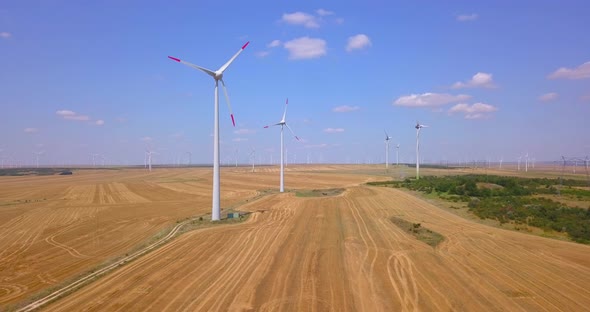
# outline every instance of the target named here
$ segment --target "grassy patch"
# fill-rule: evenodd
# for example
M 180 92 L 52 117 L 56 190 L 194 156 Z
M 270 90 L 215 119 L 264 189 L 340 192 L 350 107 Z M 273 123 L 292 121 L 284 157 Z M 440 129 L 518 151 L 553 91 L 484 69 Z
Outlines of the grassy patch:
M 296 191 L 296 196 L 299 197 L 321 197 L 336 196 L 341 194 L 346 190 L 343 188 L 334 188 L 332 189 L 324 189 L 304 190 Z
M 395 217 L 391 217 L 390 221 L 401 229 L 405 231 L 413 236 L 419 240 L 433 247 L 434 248 L 440 243 L 444 240 L 444 236 L 427 228 L 423 227 L 420 223 L 412 223 L 400 218 Z
M 590 191 L 585 189 L 588 182 L 579 180 L 569 180 L 538 178 L 526 178 L 486 175 L 465 175 L 463 176 L 446 176 L 442 177 L 432 176 L 425 177 L 419 180 L 409 179 L 402 181 L 389 181 L 366 183 L 372 185 L 390 187 L 401 187 L 420 192 L 428 198 L 439 198 L 449 202 L 466 204 L 470 212 L 482 219 L 497 220 L 501 224 L 514 224 L 517 230 L 523 223 L 527 227 L 532 226 L 547 231 L 566 233 L 571 240 L 582 243 L 590 244 L 590 210 L 587 205 L 590 201 Z M 571 204 L 575 202 L 580 203 L 580 206 Z

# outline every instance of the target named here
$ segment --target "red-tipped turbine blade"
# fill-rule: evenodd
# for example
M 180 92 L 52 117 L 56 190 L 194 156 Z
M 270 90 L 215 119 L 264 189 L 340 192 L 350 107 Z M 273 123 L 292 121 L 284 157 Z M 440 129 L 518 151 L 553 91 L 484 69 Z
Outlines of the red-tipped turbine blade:
M 170 56 L 167 57 L 175 61 L 180 62 L 181 60 L 177 58 Z

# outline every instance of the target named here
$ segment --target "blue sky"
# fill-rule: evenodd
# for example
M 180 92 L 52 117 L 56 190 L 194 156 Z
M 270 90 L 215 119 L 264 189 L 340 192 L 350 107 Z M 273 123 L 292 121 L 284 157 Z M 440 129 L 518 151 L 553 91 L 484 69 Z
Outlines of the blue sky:
M 249 162 L 248 154 L 251 147 L 262 162 L 277 161 L 279 150 L 279 128 L 263 129 L 263 125 L 279 122 L 285 101 L 289 97 L 288 124 L 303 141 L 299 142 L 286 135 L 289 161 L 336 162 L 384 162 L 384 129 L 393 137 L 390 160 L 394 160 L 394 145 L 400 143 L 400 161 L 415 161 L 415 121 L 431 126 L 421 133 L 422 156 L 427 162 L 497 159 L 512 161 L 526 153 L 538 160 L 557 160 L 561 155 L 580 156 L 590 155 L 590 35 L 590 6 L 584 1 L 270 1 L 49 1 L 5 1 L 0 4 L 0 158 L 32 165 L 36 152 L 43 152 L 40 164 L 89 164 L 93 153 L 104 155 L 107 164 L 143 164 L 146 145 L 157 152 L 153 163 L 187 162 L 190 151 L 193 163 L 212 163 L 213 101 L 214 80 L 202 73 L 166 58 L 170 55 L 216 71 L 247 41 L 251 43 L 224 74 L 237 125 L 233 128 L 223 93 L 220 99 L 221 162 L 234 162 L 236 148 L 240 164 Z

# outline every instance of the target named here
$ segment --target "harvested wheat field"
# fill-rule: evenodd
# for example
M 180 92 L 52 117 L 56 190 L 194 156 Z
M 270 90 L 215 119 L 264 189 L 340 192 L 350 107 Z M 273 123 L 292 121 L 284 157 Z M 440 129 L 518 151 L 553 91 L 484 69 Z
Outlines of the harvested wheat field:
M 184 234 L 157 250 L 127 265 L 47 307 L 51 311 L 176 311 L 181 310 L 200 311 L 471 311 L 582 311 L 590 307 L 590 246 L 549 239 L 491 227 L 466 220 L 400 190 L 361 185 L 362 175 L 339 175 L 302 172 L 300 181 L 293 172 L 288 175 L 288 184 L 310 187 L 318 185 L 346 187 L 341 195 L 318 197 L 298 197 L 293 193 L 271 194 L 244 204 L 238 209 L 253 212 L 245 223 L 201 229 Z M 433 247 L 413 237 L 407 229 L 393 225 L 392 217 L 403 219 L 442 234 L 445 240 Z M 235 179 L 235 187 L 247 188 Z M 273 180 L 257 179 L 255 183 L 265 183 Z M 233 177 L 243 173 L 235 172 L 224 177 Z
M 210 213 L 211 189 L 211 168 L 184 168 L 180 169 L 157 169 L 150 173 L 140 169 L 102 170 L 78 170 L 71 176 L 40 176 L 0 177 L 0 311 L 49 288 L 59 285 L 104 263 L 121 256 L 147 243 L 157 234 L 169 228 L 179 220 Z M 223 168 L 222 173 L 222 208 L 234 206 L 255 197 L 259 190 L 270 189 L 279 183 L 276 168 L 269 167 L 265 171 L 252 173 L 247 168 Z M 338 185 L 353 185 L 374 179 L 367 176 L 355 175 L 323 174 L 321 180 L 309 172 L 299 171 L 294 166 L 286 179 L 288 187 L 306 188 L 331 187 Z

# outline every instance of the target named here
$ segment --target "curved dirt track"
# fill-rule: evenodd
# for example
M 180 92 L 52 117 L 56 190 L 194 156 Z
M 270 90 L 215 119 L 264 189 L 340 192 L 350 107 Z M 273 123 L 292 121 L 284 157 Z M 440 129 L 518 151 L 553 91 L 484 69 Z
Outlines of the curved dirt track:
M 387 188 L 357 186 L 349 188 L 343 195 L 323 198 L 298 198 L 290 194 L 271 195 L 245 205 L 240 209 L 254 212 L 247 222 L 236 225 L 209 228 L 187 233 L 172 242 L 46 308 L 51 311 L 176 311 L 180 310 L 215 311 L 325 311 L 565 311 L 581 311 L 590 306 L 590 246 L 548 239 L 489 227 L 463 219 L 399 190 Z M 447 239 L 435 249 L 415 239 L 389 221 L 393 215 L 420 224 L 444 235 Z
M 138 246 L 148 243 L 149 239 L 161 231 L 188 217 L 209 213 L 211 198 L 211 168 L 158 168 L 150 172 L 140 169 L 104 170 L 76 170 L 72 176 L 40 176 L 0 177 L 0 311 L 50 287 L 54 287 L 111 259 L 123 256 Z M 277 168 L 268 166 L 264 172 L 251 173 L 249 168 L 222 168 L 222 208 L 233 206 L 256 196 L 259 190 L 274 188 L 278 185 Z M 344 183 L 349 185 L 361 183 L 371 177 L 359 175 L 323 174 L 321 179 L 297 166 L 290 166 L 286 178 L 287 188 L 330 187 Z M 318 166 L 311 169 L 334 170 L 342 167 Z

